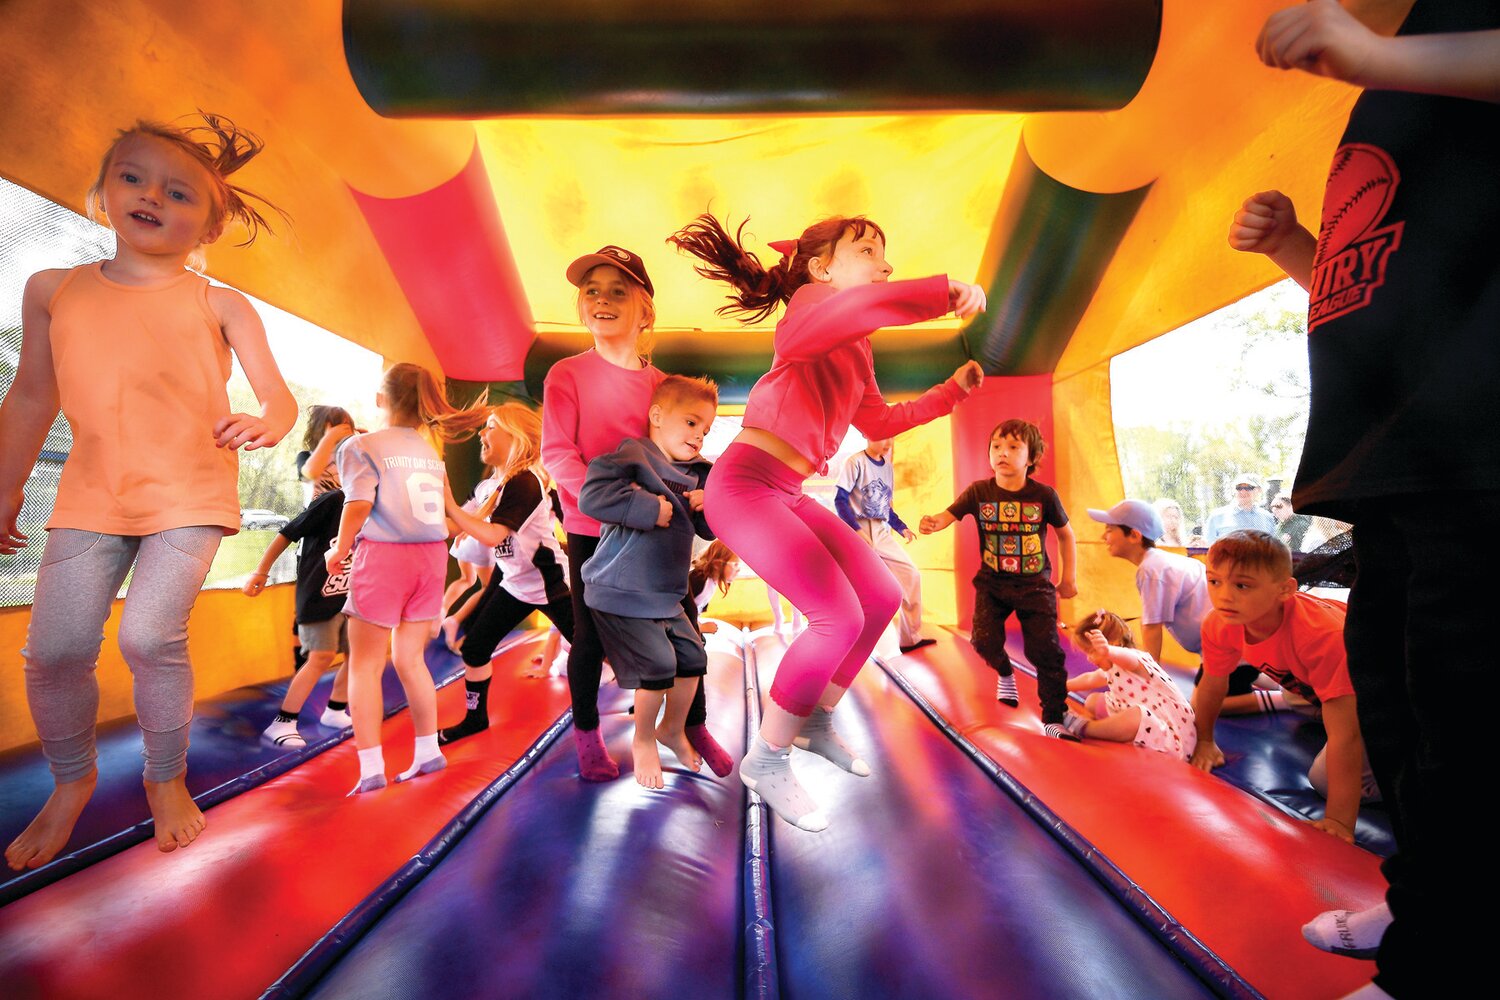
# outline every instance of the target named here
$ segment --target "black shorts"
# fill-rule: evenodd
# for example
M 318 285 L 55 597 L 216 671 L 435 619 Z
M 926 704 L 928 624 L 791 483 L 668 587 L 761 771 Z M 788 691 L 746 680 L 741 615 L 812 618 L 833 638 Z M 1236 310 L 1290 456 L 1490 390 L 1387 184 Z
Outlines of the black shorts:
M 671 688 L 678 677 L 701 677 L 706 673 L 707 658 L 702 639 L 682 609 L 674 617 L 664 619 L 632 618 L 594 610 L 592 614 L 605 652 L 614 670 L 618 686 L 623 689 L 667 690 Z

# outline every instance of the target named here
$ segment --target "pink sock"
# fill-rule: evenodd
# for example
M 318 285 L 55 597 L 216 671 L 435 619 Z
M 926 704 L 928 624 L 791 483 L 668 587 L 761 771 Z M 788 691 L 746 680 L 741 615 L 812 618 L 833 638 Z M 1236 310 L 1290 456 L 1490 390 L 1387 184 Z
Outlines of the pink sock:
M 574 735 L 579 764 L 580 776 L 584 781 L 597 782 L 611 781 L 619 777 L 619 769 L 617 763 L 610 756 L 598 729 L 582 730 L 575 728 Z
M 686 726 L 686 734 L 690 743 L 717 777 L 729 776 L 735 762 L 715 739 L 705 725 Z

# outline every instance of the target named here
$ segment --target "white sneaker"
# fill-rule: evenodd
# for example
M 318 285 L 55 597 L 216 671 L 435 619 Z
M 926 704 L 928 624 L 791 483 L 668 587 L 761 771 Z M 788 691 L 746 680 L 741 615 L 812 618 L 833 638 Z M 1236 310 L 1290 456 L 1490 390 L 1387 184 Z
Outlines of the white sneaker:
M 334 729 L 344 729 L 352 726 L 352 718 L 347 710 L 331 710 L 325 707 L 319 719 L 320 724 L 326 727 Z
M 307 745 L 305 738 L 298 732 L 296 721 L 282 722 L 273 719 L 272 723 L 264 730 L 262 736 L 280 747 L 303 747 Z

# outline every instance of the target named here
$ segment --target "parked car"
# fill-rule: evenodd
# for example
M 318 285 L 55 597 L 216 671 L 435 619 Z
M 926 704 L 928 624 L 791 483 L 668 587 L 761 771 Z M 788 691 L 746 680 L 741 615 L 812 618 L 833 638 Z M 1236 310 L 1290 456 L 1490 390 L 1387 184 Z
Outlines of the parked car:
M 279 530 L 289 523 L 290 519 L 273 511 L 262 509 L 243 509 L 241 513 L 241 530 Z

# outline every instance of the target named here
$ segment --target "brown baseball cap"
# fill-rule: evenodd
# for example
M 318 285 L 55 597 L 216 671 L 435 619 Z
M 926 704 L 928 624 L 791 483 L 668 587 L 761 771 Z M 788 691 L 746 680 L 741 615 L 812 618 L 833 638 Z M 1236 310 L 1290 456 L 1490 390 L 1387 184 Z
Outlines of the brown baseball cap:
M 642 285 L 648 294 L 654 296 L 654 288 L 643 262 L 639 256 L 618 246 L 606 245 L 596 252 L 579 257 L 568 266 L 566 273 L 567 281 L 580 288 L 588 272 L 596 266 L 607 265 L 618 268 Z

